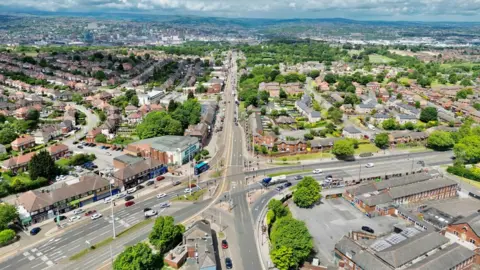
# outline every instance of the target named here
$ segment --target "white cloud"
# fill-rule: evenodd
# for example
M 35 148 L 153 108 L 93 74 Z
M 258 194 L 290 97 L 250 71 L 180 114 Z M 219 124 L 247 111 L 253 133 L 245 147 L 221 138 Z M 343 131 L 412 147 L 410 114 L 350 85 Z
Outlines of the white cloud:
M 0 0 L 0 7 L 32 8 L 46 11 L 65 10 L 100 11 L 104 9 L 109 11 L 120 10 L 165 11 L 180 14 L 242 16 L 247 17 L 328 17 L 367 18 L 387 18 L 394 16 L 405 18 L 419 19 L 427 17 L 431 19 L 447 17 L 451 16 L 473 20 L 480 20 L 480 0 L 344 0 Z

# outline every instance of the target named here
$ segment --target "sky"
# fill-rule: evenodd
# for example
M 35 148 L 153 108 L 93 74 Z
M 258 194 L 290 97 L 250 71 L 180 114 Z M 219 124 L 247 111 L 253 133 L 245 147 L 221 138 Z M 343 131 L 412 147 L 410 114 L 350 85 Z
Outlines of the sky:
M 363 20 L 388 20 L 425 21 L 480 21 L 480 0 L 0 0 L 0 10 L 34 10 L 60 12 L 74 11 L 79 12 L 142 12 L 165 15 L 187 15 L 253 18 L 343 18 Z

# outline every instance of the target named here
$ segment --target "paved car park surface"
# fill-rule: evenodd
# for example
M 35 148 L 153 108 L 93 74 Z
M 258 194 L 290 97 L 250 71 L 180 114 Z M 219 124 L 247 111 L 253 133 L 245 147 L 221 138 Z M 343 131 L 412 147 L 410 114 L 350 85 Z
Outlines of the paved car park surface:
M 396 218 L 389 216 L 382 216 L 371 218 L 367 217 L 357 209 L 342 198 L 334 199 L 322 199 L 322 203 L 310 209 L 297 208 L 293 203 L 289 206 L 294 217 L 305 222 L 314 240 L 314 246 L 317 253 L 316 257 L 325 263 L 333 261 L 333 252 L 335 244 L 345 235 L 354 230 L 361 230 L 361 226 L 367 226 L 371 228 L 378 234 L 391 230 L 394 224 L 402 223 L 401 219 Z

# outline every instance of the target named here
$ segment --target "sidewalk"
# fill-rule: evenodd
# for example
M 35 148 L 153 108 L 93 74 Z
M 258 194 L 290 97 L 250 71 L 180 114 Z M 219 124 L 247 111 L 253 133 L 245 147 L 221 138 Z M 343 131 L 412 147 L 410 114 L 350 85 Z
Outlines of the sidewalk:
M 260 216 L 259 220 L 261 220 L 261 223 L 260 221 L 256 224 L 254 224 L 254 232 L 256 237 L 258 250 L 260 256 L 259 256 L 262 263 L 262 268 L 265 270 L 265 269 L 269 269 L 274 266 L 273 262 L 271 260 L 269 255 L 270 251 L 270 243 L 268 237 L 267 232 L 263 233 L 262 230 L 262 226 L 267 224 L 266 223 L 266 218 L 267 208 L 264 208 L 261 213 Z

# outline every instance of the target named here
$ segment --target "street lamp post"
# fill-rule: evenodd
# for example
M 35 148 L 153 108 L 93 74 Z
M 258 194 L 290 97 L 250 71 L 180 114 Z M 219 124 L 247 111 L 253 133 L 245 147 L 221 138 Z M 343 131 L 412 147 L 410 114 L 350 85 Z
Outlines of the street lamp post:
M 112 224 L 112 230 L 113 234 L 112 238 L 114 239 L 116 238 L 115 223 L 114 213 L 113 206 L 113 202 L 114 200 L 112 190 L 112 186 L 114 182 L 113 178 L 110 182 L 110 190 L 111 198 L 110 202 L 111 206 Z
M 360 179 L 361 175 L 361 171 L 362 165 L 361 167 L 361 163 L 359 160 L 359 170 L 358 179 L 360 182 L 361 177 Z

